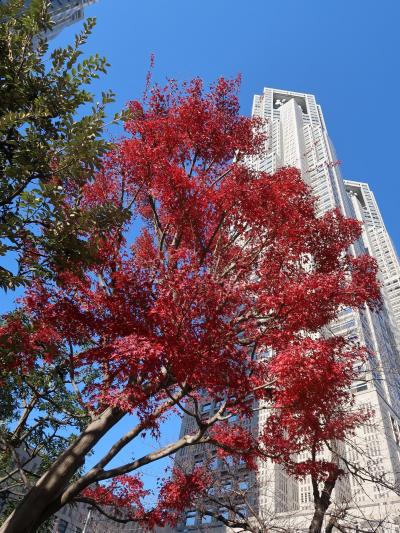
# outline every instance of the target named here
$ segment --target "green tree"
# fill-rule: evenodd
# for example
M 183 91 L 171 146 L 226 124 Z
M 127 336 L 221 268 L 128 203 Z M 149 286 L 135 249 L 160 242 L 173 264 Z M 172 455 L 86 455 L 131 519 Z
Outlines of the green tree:
M 105 115 L 105 105 L 113 100 L 112 92 L 102 93 L 101 101 L 95 104 L 87 86 L 102 73 L 106 73 L 107 60 L 97 54 L 82 60 L 82 49 L 95 24 L 95 19 L 88 19 L 72 45 L 56 49 L 49 55 L 46 33 L 52 26 L 49 11 L 49 2 L 45 0 L 34 0 L 25 8 L 23 0 L 10 0 L 0 6 L 0 287 L 5 290 L 28 284 L 33 277 L 47 275 L 55 266 L 91 256 L 85 238 L 85 229 L 88 223 L 96 222 L 92 213 L 84 218 L 80 215 L 79 203 L 82 187 L 91 177 L 107 147 L 107 143 L 103 138 Z M 65 211 L 65 194 L 68 189 L 69 209 Z
M 23 0 L 0 0 L 0 291 L 28 285 L 36 278 L 53 275 L 62 268 L 84 264 L 92 258 L 93 243 L 89 246 L 86 232 L 95 224 L 105 228 L 109 220 L 116 220 L 112 206 L 82 212 L 80 205 L 82 189 L 91 179 L 109 145 L 104 139 L 105 105 L 113 100 L 112 92 L 102 93 L 99 103 L 94 104 L 94 95 L 87 89 L 91 82 L 107 71 L 107 60 L 97 54 L 83 59 L 82 50 L 95 25 L 95 19 L 88 19 L 72 45 L 49 52 L 46 36 L 52 25 L 48 0 L 32 0 L 27 7 Z M 13 369 L 1 376 L 0 397 L 0 497 L 4 495 L 7 482 L 17 474 L 13 470 L 24 472 L 21 487 L 14 487 L 17 495 L 27 490 L 73 437 L 72 433 L 58 435 L 60 420 L 56 417 L 55 405 L 62 405 L 77 427 L 83 423 L 79 405 L 74 404 L 60 372 L 50 371 L 44 375 L 33 368 L 24 382 Z M 50 405 L 41 394 L 46 395 L 50 389 L 57 394 L 56 402 Z M 15 506 L 18 497 L 6 498 L 5 514 Z M 39 455 L 41 459 L 35 470 L 23 463 Z M 9 350 L 0 348 L 0 359 L 11 357 Z M 23 430 L 28 420 L 31 424 L 29 433 Z M 6 429 L 9 423 L 15 430 L 12 434 Z

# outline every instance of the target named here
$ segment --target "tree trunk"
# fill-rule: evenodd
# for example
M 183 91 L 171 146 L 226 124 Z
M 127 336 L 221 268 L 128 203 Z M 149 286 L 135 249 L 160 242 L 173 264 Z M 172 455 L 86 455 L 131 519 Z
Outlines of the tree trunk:
M 115 408 L 107 408 L 97 419 L 91 422 L 79 436 L 60 456 L 27 494 L 1 527 L 0 533 L 34 533 L 41 524 L 61 507 L 57 502 L 73 476 L 84 463 L 87 454 L 107 432 L 111 428 L 122 419 L 125 413 Z
M 309 528 L 309 533 L 321 533 L 324 519 L 326 511 L 328 506 L 325 507 L 324 505 L 318 504 L 315 508 L 314 514 Z
M 309 529 L 309 533 L 321 533 L 324 519 L 327 510 L 331 503 L 330 497 L 335 486 L 338 476 L 338 472 L 335 472 L 330 474 L 330 475 L 326 481 L 320 495 L 317 494 L 317 486 L 318 486 L 316 481 L 313 482 L 314 488 L 314 503 L 315 509 L 314 513 Z
M 336 519 L 332 517 L 329 521 L 325 529 L 325 533 L 332 533 L 334 527 L 336 523 Z
M 334 528 L 341 532 L 342 533 L 346 533 L 347 529 L 343 526 L 338 523 L 338 521 L 336 517 L 332 516 L 327 524 L 325 529 L 325 533 L 332 533 Z

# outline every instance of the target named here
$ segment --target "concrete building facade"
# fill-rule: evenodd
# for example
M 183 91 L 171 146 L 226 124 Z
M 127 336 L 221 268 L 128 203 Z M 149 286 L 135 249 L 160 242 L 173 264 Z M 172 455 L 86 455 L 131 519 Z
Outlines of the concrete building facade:
M 359 464 L 390 484 L 400 486 L 400 373 L 399 354 L 396 344 L 400 322 L 400 265 L 372 192 L 367 185 L 343 180 L 333 145 L 329 138 L 321 108 L 317 103 L 314 95 L 289 91 L 266 88 L 262 94 L 254 97 L 252 114 L 264 118 L 267 137 L 265 150 L 261 157 L 251 163 L 258 170 L 272 173 L 283 166 L 292 166 L 300 169 L 302 177 L 317 198 L 317 215 L 321 216 L 330 209 L 337 208 L 348 217 L 358 218 L 364 222 L 363 237 L 351 247 L 355 256 L 368 252 L 377 259 L 385 286 L 383 293 L 384 304 L 379 312 L 374 312 L 366 307 L 359 311 L 344 308 L 338 319 L 321 333 L 328 336 L 338 334 L 365 346 L 374 354 L 363 368 L 359 369 L 359 379 L 352 387 L 356 400 L 356 406 L 368 408 L 375 413 L 371 421 L 358 429 L 356 437 L 350 443 L 339 443 L 343 457 L 355 464 Z M 255 475 L 244 471 L 235 473 L 237 483 L 246 476 L 253 490 L 248 496 L 259 514 L 299 531 L 307 531 L 313 506 L 311 479 L 296 480 L 287 475 L 278 464 L 262 463 L 256 479 L 250 477 Z M 376 484 L 365 482 L 349 475 L 340 480 L 335 489 L 334 504 L 337 508 L 346 509 L 347 518 L 354 524 L 367 529 L 384 520 L 383 532 L 400 531 L 400 500 L 393 492 Z M 216 531 L 225 531 L 225 527 L 193 510 L 189 510 L 177 531 L 212 529 Z M 204 457 L 205 449 L 198 446 L 179 451 L 176 458 L 177 463 L 200 464 Z M 254 432 L 262 427 L 268 414 L 262 409 L 250 423 Z M 189 432 L 191 421 L 189 416 L 182 421 L 181 434 Z
M 374 194 L 367 183 L 356 181 L 344 180 L 346 190 L 352 203 L 356 217 L 363 223 L 365 231 L 363 236 L 364 244 L 370 254 L 374 256 L 377 261 L 386 302 L 390 312 L 396 339 L 399 350 L 400 350 L 400 262 L 395 248 L 386 227 Z
M 84 19 L 85 14 L 84 11 L 85 7 L 96 2 L 98 0 L 51 0 L 51 8 L 50 6 L 51 17 L 54 23 L 52 30 L 47 35 L 47 39 L 53 39 L 65 28 Z

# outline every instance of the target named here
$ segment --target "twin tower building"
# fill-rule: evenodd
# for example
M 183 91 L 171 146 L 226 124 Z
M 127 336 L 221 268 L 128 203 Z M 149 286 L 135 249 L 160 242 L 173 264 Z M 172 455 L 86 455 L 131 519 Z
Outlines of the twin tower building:
M 255 163 L 258 170 L 273 173 L 282 166 L 292 166 L 301 170 L 301 175 L 318 199 L 317 206 L 319 216 L 333 208 L 339 208 L 346 216 L 359 219 L 363 224 L 363 236 L 353 247 L 353 253 L 357 255 L 367 252 L 377 259 L 381 279 L 384 304 L 379 312 L 373 312 L 366 307 L 361 310 L 346 309 L 330 327 L 329 334 L 339 334 L 359 342 L 375 354 L 353 386 L 357 406 L 366 406 L 375 412 L 374 420 L 360 427 L 351 443 L 337 443 L 342 447 L 341 454 L 353 465 L 358 466 L 385 482 L 381 484 L 367 482 L 348 474 L 337 484 L 330 510 L 340 514 L 352 531 L 400 532 L 400 497 L 383 485 L 400 485 L 400 263 L 373 194 L 367 183 L 343 179 L 332 143 L 329 138 L 321 108 L 313 95 L 265 88 L 263 94 L 254 96 L 252 114 L 264 118 L 268 136 L 265 152 Z M 260 465 L 257 475 L 241 468 L 226 480 L 227 491 L 233 484 L 248 487 L 248 504 L 266 522 L 289 531 L 307 532 L 314 506 L 311 480 L 296 480 L 286 474 L 279 465 L 267 462 Z M 189 509 L 176 531 L 192 531 L 211 530 L 216 532 L 229 531 L 227 527 L 193 509 Z M 197 446 L 178 451 L 175 461 L 193 465 L 201 463 L 203 450 Z M 251 423 L 254 432 L 262 428 L 266 414 L 261 409 Z M 182 435 L 190 429 L 191 421 L 188 417 L 182 421 Z M 207 404 L 207 409 L 212 409 L 213 405 Z

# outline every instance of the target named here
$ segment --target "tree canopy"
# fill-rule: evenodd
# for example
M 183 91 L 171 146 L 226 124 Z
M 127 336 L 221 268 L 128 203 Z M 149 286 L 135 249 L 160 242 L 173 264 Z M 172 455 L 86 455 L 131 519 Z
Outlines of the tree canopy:
M 244 461 L 250 469 L 263 457 L 280 463 L 294 476 L 314 475 L 319 480 L 341 475 L 336 461 L 319 460 L 316 454 L 325 444 L 349 434 L 366 414 L 355 410 L 350 389 L 356 363 L 364 360 L 365 350 L 341 337 L 325 338 L 319 333 L 343 308 L 375 305 L 379 298 L 375 262 L 368 256 L 353 258 L 347 250 L 360 235 L 360 225 L 335 210 L 317 218 L 314 198 L 296 169 L 284 168 L 272 175 L 255 170 L 251 161 L 261 153 L 265 142 L 261 120 L 239 115 L 238 80 L 220 79 L 207 91 L 199 78 L 181 86 L 171 80 L 165 87 L 155 86 L 143 102 L 130 102 L 125 136 L 103 159 L 101 168 L 80 190 L 79 217 L 106 208 L 120 214 L 114 225 L 93 224 L 86 232 L 86 245 L 94 250 L 90 263 L 75 257 L 73 267 L 54 268 L 51 276 L 35 278 L 17 311 L 5 317 L 1 329 L 1 370 L 6 377 L 10 372 L 21 396 L 15 401 L 8 429 L 2 433 L 3 447 L 23 446 L 33 454 L 45 451 L 34 439 L 60 447 L 49 464 L 45 464 L 38 479 L 29 479 L 23 465 L 6 475 L 11 485 L 20 474 L 26 495 L 1 528 L 1 532 L 33 531 L 63 505 L 76 501 L 90 502 L 108 514 L 115 505 L 114 517 L 139 521 L 148 527 L 174 522 L 197 495 L 205 494 L 211 481 L 206 468 L 174 469 L 171 477 L 163 480 L 157 504 L 149 508 L 139 469 L 189 446 L 204 444 L 216 450 L 218 460 Z M 141 455 L 134 444 L 145 434 L 159 435 L 160 424 L 173 413 L 189 416 L 191 423 L 178 439 Z M 136 421 L 89 469 L 84 460 L 103 436 L 130 413 Z M 269 414 L 261 435 L 253 433 L 245 424 L 262 402 Z M 60 207 L 66 220 L 70 218 L 75 204 L 74 188 L 66 188 Z M 132 461 L 115 463 L 119 453 L 130 446 Z M 313 460 L 294 460 L 295 452 L 314 453 Z M 204 401 L 211 403 L 214 409 L 202 413 Z
M 96 23 L 94 19 L 87 20 L 81 33 L 77 35 L 73 44 L 63 49 L 57 48 L 49 54 L 46 33 L 52 25 L 48 9 L 50 3 L 46 0 L 32 0 L 26 7 L 23 0 L 10 0 L 0 3 L 0 259 L 0 289 L 5 290 L 28 284 L 35 277 L 53 274 L 53 270 L 66 262 L 84 258 L 89 260 L 91 252 L 86 243 L 85 228 L 99 214 L 86 212 L 83 219 L 79 209 L 80 188 L 92 175 L 108 145 L 103 134 L 105 114 L 104 106 L 114 98 L 111 92 L 103 93 L 99 103 L 93 104 L 93 95 L 87 90 L 90 83 L 106 70 L 107 60 L 97 55 L 82 59 L 82 49 Z M 63 207 L 66 194 L 72 204 L 68 217 Z

